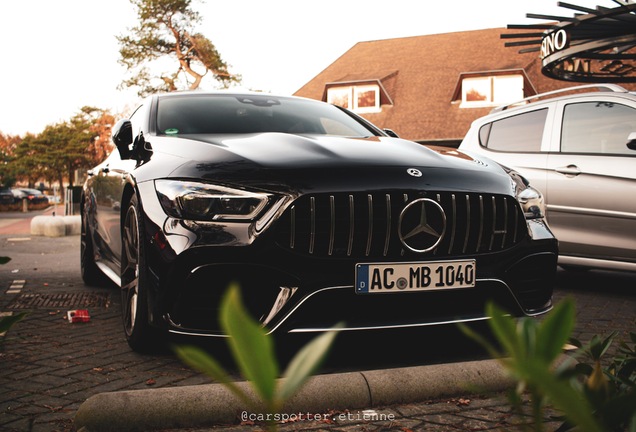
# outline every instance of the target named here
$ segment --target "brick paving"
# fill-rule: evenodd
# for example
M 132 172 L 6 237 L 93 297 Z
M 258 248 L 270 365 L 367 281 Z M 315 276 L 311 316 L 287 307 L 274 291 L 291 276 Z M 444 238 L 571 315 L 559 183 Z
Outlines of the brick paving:
M 208 378 L 186 367 L 169 352 L 157 355 L 140 355 L 131 351 L 123 339 L 118 291 L 108 287 L 98 289 L 84 287 L 79 274 L 79 237 L 16 239 L 15 235 L 0 235 L 0 255 L 10 255 L 13 261 L 0 268 L 0 312 L 16 313 L 27 311 L 26 318 L 13 327 L 0 341 L 0 431 L 74 431 L 72 419 L 79 406 L 90 396 L 103 392 L 203 384 L 211 382 Z M 421 431 L 514 430 L 529 419 L 512 413 L 503 394 L 478 396 L 458 395 L 451 399 L 379 408 L 366 412 L 333 411 L 325 420 L 302 420 L 281 424 L 280 431 L 304 430 L 319 431 Z M 636 275 L 605 272 L 570 273 L 560 272 L 556 301 L 568 296 L 574 297 L 577 305 L 577 324 L 574 336 L 585 341 L 595 334 L 606 334 L 615 330 L 621 332 L 621 337 L 636 329 Z M 91 319 L 86 323 L 69 323 L 66 317 L 67 310 L 86 306 L 86 297 L 98 302 L 89 308 Z M 260 430 L 260 425 L 241 424 L 196 430 L 225 430 L 229 431 Z M 550 421 L 549 412 L 546 416 L 546 430 L 555 430 L 558 423 Z M 17 292 L 6 293 L 16 280 L 24 280 Z M 413 351 L 409 345 L 401 346 L 394 343 L 391 349 L 398 351 Z M 51 300 L 57 298 L 57 302 L 33 302 L 34 297 Z

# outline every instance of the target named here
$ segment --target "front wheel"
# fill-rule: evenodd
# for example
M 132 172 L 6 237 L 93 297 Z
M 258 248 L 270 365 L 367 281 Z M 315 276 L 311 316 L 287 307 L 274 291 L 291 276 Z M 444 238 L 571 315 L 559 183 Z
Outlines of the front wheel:
M 158 350 L 161 345 L 160 331 L 149 324 L 148 307 L 148 281 L 145 257 L 142 222 L 139 212 L 139 205 L 137 197 L 133 196 L 128 206 L 125 216 L 122 233 L 121 295 L 123 324 L 127 341 L 130 347 L 136 352 L 148 352 Z

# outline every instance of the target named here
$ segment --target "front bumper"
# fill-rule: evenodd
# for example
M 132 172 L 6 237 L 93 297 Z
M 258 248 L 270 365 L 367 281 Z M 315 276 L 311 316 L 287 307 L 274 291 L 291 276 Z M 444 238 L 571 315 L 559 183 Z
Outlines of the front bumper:
M 356 264 L 363 262 L 378 262 L 377 257 L 358 257 L 326 253 L 313 255 L 290 247 L 280 240 L 281 229 L 275 224 L 268 230 L 255 237 L 244 224 L 194 224 L 167 218 L 152 200 L 143 203 L 146 214 L 146 247 L 151 285 L 149 295 L 149 315 L 151 324 L 176 333 L 215 336 L 223 336 L 219 321 L 219 308 L 222 297 L 230 284 L 236 283 L 240 286 L 244 303 L 249 312 L 271 332 L 281 333 L 315 332 L 324 331 L 340 321 L 345 324 L 344 331 L 403 328 L 485 320 L 485 305 L 491 300 L 515 316 L 542 314 L 550 309 L 558 255 L 557 242 L 547 226 L 541 220 L 529 221 L 515 243 L 493 251 L 451 256 L 415 255 L 402 251 L 401 261 L 428 261 L 475 258 L 477 264 L 476 285 L 472 288 L 359 295 L 354 290 Z M 396 254 L 388 256 L 379 261 L 396 262 Z

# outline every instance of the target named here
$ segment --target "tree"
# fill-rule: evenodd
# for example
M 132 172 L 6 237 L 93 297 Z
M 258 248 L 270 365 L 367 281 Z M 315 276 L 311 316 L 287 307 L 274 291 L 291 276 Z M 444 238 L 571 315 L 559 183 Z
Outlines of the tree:
M 13 166 L 13 162 L 15 158 L 15 150 L 22 139 L 18 136 L 8 136 L 0 132 L 0 187 L 10 187 L 15 183 L 16 177 L 16 173 Z
M 223 60 L 213 43 L 202 34 L 194 32 L 193 27 L 201 21 L 199 14 L 191 9 L 191 0 L 130 0 L 137 9 L 139 24 L 130 30 L 130 35 L 118 36 L 117 39 L 120 45 L 120 62 L 134 75 L 122 82 L 122 87 L 138 87 L 140 96 L 160 91 L 174 91 L 187 88 L 193 90 L 199 87 L 204 77 L 209 73 L 226 89 L 232 83 L 240 82 L 240 76 L 229 73 L 227 64 Z M 161 72 L 155 76 L 151 75 L 149 66 L 156 66 L 168 56 L 177 60 L 172 72 Z
M 92 107 L 83 107 L 80 112 L 67 121 L 47 126 L 38 136 L 27 136 L 18 147 L 16 152 L 21 174 L 29 178 L 30 183 L 40 178 L 56 179 L 62 186 L 67 179 L 69 186 L 73 186 L 75 171 L 90 167 L 103 160 L 109 149 L 107 141 L 114 118 L 106 111 Z

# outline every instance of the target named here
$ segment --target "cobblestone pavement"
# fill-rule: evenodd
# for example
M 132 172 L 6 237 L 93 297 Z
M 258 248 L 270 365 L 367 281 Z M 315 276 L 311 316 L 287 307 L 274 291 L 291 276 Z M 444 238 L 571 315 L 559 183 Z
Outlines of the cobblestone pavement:
M 74 431 L 72 419 L 77 409 L 89 397 L 100 392 L 202 384 L 211 382 L 208 378 L 186 367 L 169 352 L 158 355 L 140 355 L 131 351 L 123 339 L 118 292 L 113 288 L 88 288 L 83 285 L 79 272 L 79 237 L 50 238 L 5 234 L 0 236 L 0 255 L 9 255 L 13 260 L 0 268 L 0 312 L 14 314 L 27 311 L 27 316 L 0 339 L 0 431 Z M 504 395 L 458 396 L 449 399 L 379 408 L 367 411 L 335 411 L 321 414 L 319 419 L 295 418 L 281 425 L 280 430 L 343 431 L 437 431 L 512 430 L 527 419 L 512 414 Z M 596 334 L 606 334 L 617 329 L 623 336 L 636 328 L 636 275 L 597 271 L 582 273 L 560 272 L 556 301 L 570 295 L 576 299 L 577 324 L 574 336 L 584 341 Z M 356 360 L 328 365 L 326 372 L 375 366 L 386 362 L 391 367 L 406 363 L 445 361 L 443 357 L 419 358 L 413 340 L 392 340 L 364 351 L 348 352 Z M 89 309 L 90 321 L 86 323 L 69 323 L 66 313 L 72 309 Z M 436 351 L 444 352 L 453 341 L 427 341 L 416 341 Z M 200 430 L 257 430 L 261 427 L 244 423 Z M 364 357 L 377 357 L 377 363 L 357 362 Z M 547 430 L 555 430 L 557 423 L 548 423 Z

